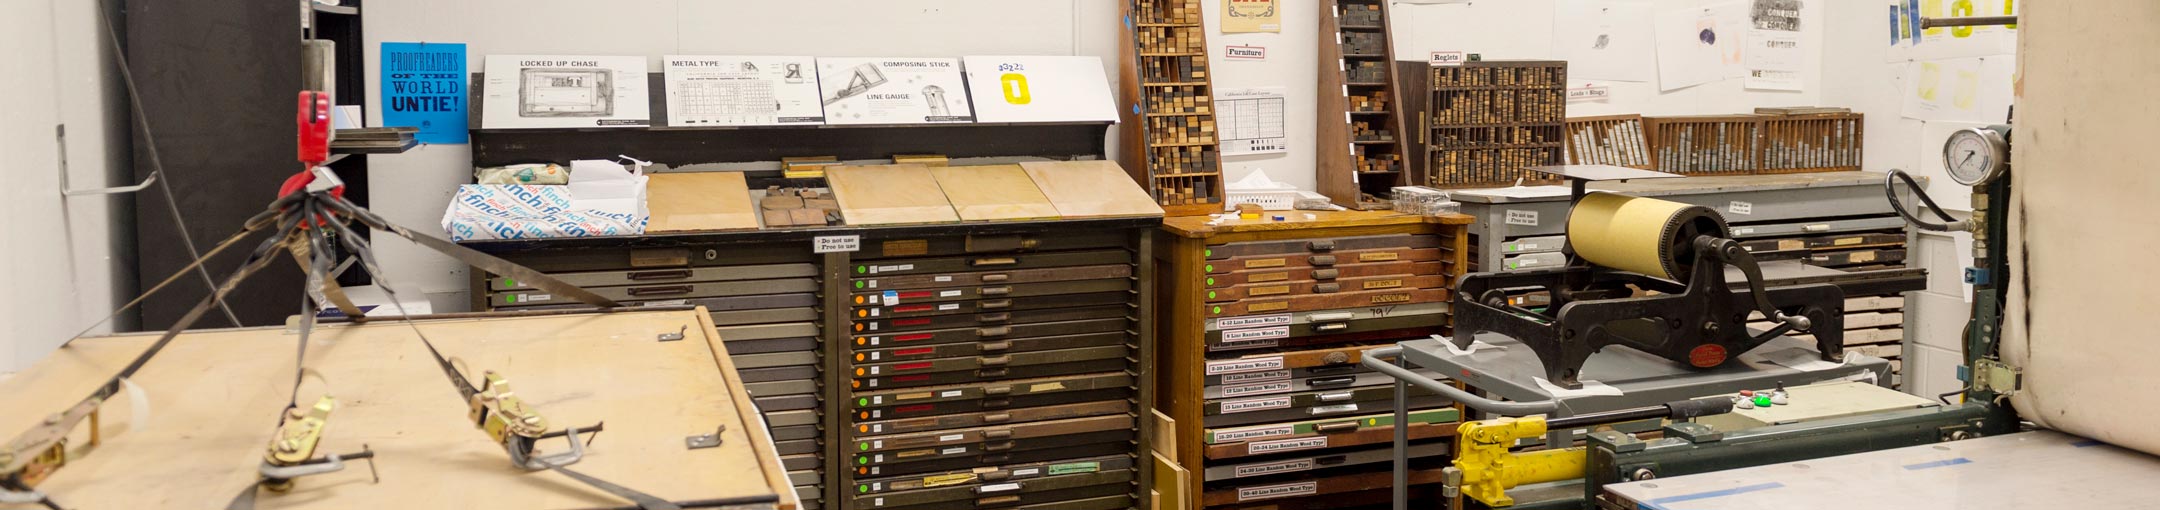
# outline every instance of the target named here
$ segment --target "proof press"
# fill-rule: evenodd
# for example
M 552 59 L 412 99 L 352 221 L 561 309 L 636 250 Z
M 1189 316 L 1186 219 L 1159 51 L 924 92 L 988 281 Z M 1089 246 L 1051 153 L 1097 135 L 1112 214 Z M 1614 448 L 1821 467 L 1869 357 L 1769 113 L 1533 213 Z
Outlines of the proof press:
M 1730 235 L 1725 221 L 1716 211 L 1702 206 L 1601 192 L 1582 194 L 1577 180 L 1578 197 L 1567 222 L 1569 265 L 1552 269 L 1465 275 L 1460 282 L 1453 345 L 1469 349 L 1479 332 L 1493 332 L 1517 339 L 1536 353 L 1551 383 L 1568 388 L 1582 388 L 1578 376 L 1588 357 L 1610 345 L 1625 346 L 1696 368 L 1712 368 L 1793 330 L 1812 333 L 1823 360 L 1842 361 L 1842 289 L 1832 284 L 1806 284 L 1766 288 L 1759 264 Z M 1549 293 L 1550 303 L 1537 311 L 1511 303 L 1509 296 L 1538 291 Z M 1753 311 L 1780 324 L 1766 332 L 1752 333 L 1745 327 Z M 1737 268 L 1746 281 L 1740 289 L 1727 281 L 1726 267 Z

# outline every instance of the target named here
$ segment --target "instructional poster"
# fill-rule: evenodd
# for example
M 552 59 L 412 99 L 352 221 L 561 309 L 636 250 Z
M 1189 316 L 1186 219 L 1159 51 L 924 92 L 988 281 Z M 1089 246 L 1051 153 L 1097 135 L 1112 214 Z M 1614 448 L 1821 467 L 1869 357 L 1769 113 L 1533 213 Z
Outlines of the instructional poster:
M 817 58 L 822 101 L 828 124 L 907 124 L 971 122 L 975 121 L 959 59 L 946 58 Z
M 1235 89 L 1218 89 L 1215 103 L 1220 151 L 1226 156 L 1277 153 L 1287 152 L 1284 115 L 1286 90 L 1283 86 Z
M 697 56 L 669 55 L 664 58 L 667 118 L 669 126 L 682 127 L 711 126 L 753 126 L 823 124 L 825 119 L 819 93 L 815 62 L 812 57 L 740 56 Z
M 492 129 L 644 127 L 650 125 L 650 109 L 646 76 L 647 56 L 494 55 L 486 57 L 482 127 Z
M 468 82 L 466 48 L 463 43 L 411 43 L 385 42 L 380 45 L 381 67 L 379 93 L 381 97 L 383 127 L 413 127 L 419 129 L 414 136 L 418 142 L 431 144 L 463 144 L 468 142 Z
M 1101 59 L 1090 56 L 969 56 L 962 59 L 977 118 L 981 122 L 1116 122 L 1119 118 Z
M 1223 33 L 1237 33 L 1280 32 L 1281 28 L 1278 0 L 1223 0 L 1221 19 Z

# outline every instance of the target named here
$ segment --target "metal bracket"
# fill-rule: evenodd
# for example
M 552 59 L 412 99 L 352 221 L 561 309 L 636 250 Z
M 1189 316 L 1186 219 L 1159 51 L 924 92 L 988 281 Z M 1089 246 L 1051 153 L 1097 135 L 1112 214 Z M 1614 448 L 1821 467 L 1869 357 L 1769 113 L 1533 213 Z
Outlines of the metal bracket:
M 59 172 L 60 186 L 63 196 L 87 196 L 132 193 L 146 188 L 155 182 L 158 177 L 159 173 L 152 173 L 139 183 L 134 185 L 85 189 L 72 189 L 69 180 L 69 167 L 67 160 L 65 125 L 56 125 L 56 141 L 59 146 L 57 154 L 59 161 Z
M 688 436 L 685 438 L 686 448 L 691 450 L 709 448 L 720 446 L 722 442 L 720 435 L 726 430 L 726 426 L 723 424 L 710 434 L 701 434 Z
M 1711 426 L 1690 422 L 1668 424 L 1663 430 L 1668 437 L 1675 437 L 1687 440 L 1694 443 L 1705 443 L 1721 441 L 1724 433 L 1714 430 Z
M 2021 385 L 2022 370 L 1997 360 L 1984 358 L 1976 361 L 1972 367 L 1972 384 L 1974 389 L 1992 392 L 2005 396 L 2013 394 L 2019 390 Z
M 682 329 L 677 332 L 669 333 L 662 333 L 658 335 L 657 340 L 659 342 L 665 342 L 680 341 L 686 339 L 687 326 L 683 326 Z
M 1586 441 L 1590 446 L 1603 448 L 1616 453 L 1624 453 L 1640 451 L 1646 448 L 1647 443 L 1630 434 L 1616 431 L 1598 431 L 1588 435 Z

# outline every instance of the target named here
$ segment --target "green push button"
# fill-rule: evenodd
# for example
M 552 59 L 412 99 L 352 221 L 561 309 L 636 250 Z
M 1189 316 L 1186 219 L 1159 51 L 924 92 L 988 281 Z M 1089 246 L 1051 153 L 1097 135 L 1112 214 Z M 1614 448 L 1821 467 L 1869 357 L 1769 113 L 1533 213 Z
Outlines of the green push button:
M 1768 394 L 1759 394 L 1754 397 L 1754 404 L 1758 407 L 1762 407 L 1766 408 L 1772 406 L 1773 404 L 1772 400 Z

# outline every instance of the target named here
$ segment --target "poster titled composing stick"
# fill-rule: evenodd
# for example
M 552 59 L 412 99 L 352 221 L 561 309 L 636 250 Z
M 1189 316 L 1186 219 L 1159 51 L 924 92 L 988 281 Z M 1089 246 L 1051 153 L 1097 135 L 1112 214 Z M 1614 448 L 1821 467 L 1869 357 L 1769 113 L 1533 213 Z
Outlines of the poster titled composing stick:
M 664 58 L 667 117 L 669 126 L 744 126 L 822 124 L 824 120 L 814 59 L 808 57 L 748 56 L 701 56 L 669 55 Z
M 819 58 L 817 62 L 821 94 L 828 124 L 911 124 L 975 122 L 974 116 L 959 59 L 946 58 Z
M 650 109 L 646 76 L 647 57 L 638 56 L 489 55 L 486 60 L 482 127 L 491 129 L 643 127 L 650 125 Z

